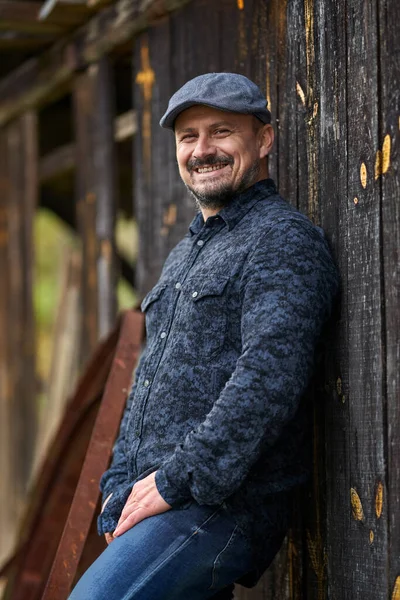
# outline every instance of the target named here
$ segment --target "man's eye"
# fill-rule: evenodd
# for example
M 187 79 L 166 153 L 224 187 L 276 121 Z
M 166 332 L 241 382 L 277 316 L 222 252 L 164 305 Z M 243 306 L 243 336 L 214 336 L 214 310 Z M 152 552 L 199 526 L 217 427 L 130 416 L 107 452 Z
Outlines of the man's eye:
M 218 128 L 215 132 L 216 135 L 228 135 L 230 132 L 230 130 L 223 128 L 219 129 Z
M 191 140 L 195 139 L 195 135 L 193 134 L 187 134 L 181 137 L 181 141 L 193 141 Z

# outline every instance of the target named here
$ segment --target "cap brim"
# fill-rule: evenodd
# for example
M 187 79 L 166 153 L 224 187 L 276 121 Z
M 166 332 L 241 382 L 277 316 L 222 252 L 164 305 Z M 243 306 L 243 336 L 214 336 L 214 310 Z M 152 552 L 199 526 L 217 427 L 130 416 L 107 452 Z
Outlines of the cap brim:
M 201 106 L 202 105 L 209 106 L 215 109 L 233 113 L 242 114 L 246 114 L 253 115 L 260 120 L 265 123 L 271 123 L 271 116 L 270 112 L 266 108 L 265 114 L 259 113 L 247 112 L 243 112 L 233 111 L 224 107 L 220 105 L 215 104 L 206 102 L 187 101 L 181 103 L 168 113 L 168 110 L 161 119 L 159 123 L 161 127 L 170 129 L 174 131 L 174 123 L 179 114 L 185 110 L 193 106 L 197 105 Z

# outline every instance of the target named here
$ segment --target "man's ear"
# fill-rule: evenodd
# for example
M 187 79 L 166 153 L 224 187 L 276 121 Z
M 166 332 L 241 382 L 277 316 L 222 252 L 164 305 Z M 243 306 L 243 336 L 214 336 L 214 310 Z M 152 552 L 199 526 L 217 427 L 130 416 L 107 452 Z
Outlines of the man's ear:
M 270 152 L 274 142 L 274 130 L 270 124 L 265 124 L 259 132 L 260 147 L 259 148 L 259 158 L 261 159 L 266 157 Z

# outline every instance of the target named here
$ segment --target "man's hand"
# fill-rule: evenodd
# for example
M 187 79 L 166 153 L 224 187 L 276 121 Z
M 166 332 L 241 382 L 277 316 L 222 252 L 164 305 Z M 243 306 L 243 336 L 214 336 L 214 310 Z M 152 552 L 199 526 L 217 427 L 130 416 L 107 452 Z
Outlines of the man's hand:
M 170 505 L 166 503 L 158 491 L 155 482 L 155 472 L 135 484 L 121 514 L 117 527 L 113 534 L 114 538 L 119 536 L 141 521 L 148 517 L 163 513 L 171 509 Z

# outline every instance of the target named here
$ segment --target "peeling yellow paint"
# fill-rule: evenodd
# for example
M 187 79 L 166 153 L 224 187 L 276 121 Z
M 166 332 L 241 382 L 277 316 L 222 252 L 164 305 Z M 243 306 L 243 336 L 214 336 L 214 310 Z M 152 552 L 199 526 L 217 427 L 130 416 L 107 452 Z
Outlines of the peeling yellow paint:
M 378 519 L 381 517 L 383 506 L 383 484 L 380 482 L 378 482 L 376 490 L 375 505 L 375 507 L 376 515 Z
M 369 538 L 370 544 L 372 544 L 374 540 L 374 532 L 371 530 L 370 529 Z
M 387 134 L 384 139 L 382 150 L 382 174 L 388 173 L 387 172 L 390 166 L 391 143 L 391 139 L 389 134 Z
M 143 149 L 143 158 L 146 176 L 148 181 L 150 181 L 151 171 L 151 107 L 153 88 L 155 81 L 155 74 L 153 69 L 151 68 L 149 56 L 149 50 L 147 41 L 142 41 L 141 50 L 141 70 L 137 75 L 135 80 L 137 84 L 142 86 L 142 88 L 144 103 L 142 114 L 142 127 Z
M 363 508 L 362 505 L 360 498 L 357 492 L 353 487 L 350 491 L 351 495 L 351 500 L 352 510 L 353 516 L 355 520 L 362 521 L 364 518 Z
M 381 150 L 378 150 L 376 154 L 375 167 L 375 180 L 377 180 L 382 173 L 382 154 Z
M 396 579 L 392 595 L 392 599 L 390 600 L 400 600 L 400 577 L 399 575 Z
M 297 94 L 298 94 L 303 105 L 307 104 L 306 103 L 306 100 L 304 92 L 299 82 L 296 82 L 296 88 Z
M 355 205 L 356 205 L 360 202 L 359 201 L 358 197 L 355 197 L 354 200 L 353 199 Z
M 326 597 L 324 592 L 326 575 L 326 567 L 328 562 L 327 555 L 320 533 L 317 533 L 314 540 L 312 539 L 310 531 L 307 529 L 307 542 L 308 550 L 312 566 L 317 579 L 318 590 L 318 594 L 317 596 L 318 600 L 322 600 Z
M 365 190 L 367 183 L 367 169 L 365 163 L 363 162 L 360 167 L 360 178 L 362 186 Z
M 344 394 L 343 395 L 342 385 L 342 381 L 340 377 L 337 379 L 336 386 L 336 391 L 338 395 L 342 402 L 343 403 L 345 403 L 346 398 Z
M 244 0 L 237 0 L 237 6 L 239 10 L 244 10 Z
M 247 34 L 245 17 L 244 6 L 244 1 L 242 0 L 243 7 L 240 11 L 238 28 L 239 26 L 238 39 L 239 37 L 238 44 L 238 51 L 239 63 L 243 64 L 247 57 L 248 50 L 247 41 Z M 239 7 L 239 1 L 238 4 Z
M 270 70 L 268 62 L 267 61 L 267 66 L 266 85 L 266 94 L 267 106 L 270 111 L 272 110 L 271 105 L 270 84 Z
M 175 204 L 171 204 L 168 208 L 164 216 L 163 221 L 165 225 L 170 226 L 174 225 L 176 223 L 177 215 L 177 205 Z
M 163 225 L 160 231 L 161 236 L 166 236 L 168 233 L 170 228 L 176 223 L 177 217 L 177 204 L 172 204 L 167 208 L 163 218 Z
M 314 0 L 304 0 L 305 35 L 306 65 L 306 77 L 307 89 L 305 95 L 306 104 L 308 111 L 309 118 L 307 120 L 308 129 L 306 138 L 308 162 L 308 215 L 316 224 L 318 217 L 318 157 L 316 123 L 316 117 L 318 109 L 314 91 L 315 81 L 315 50 L 314 27 Z

